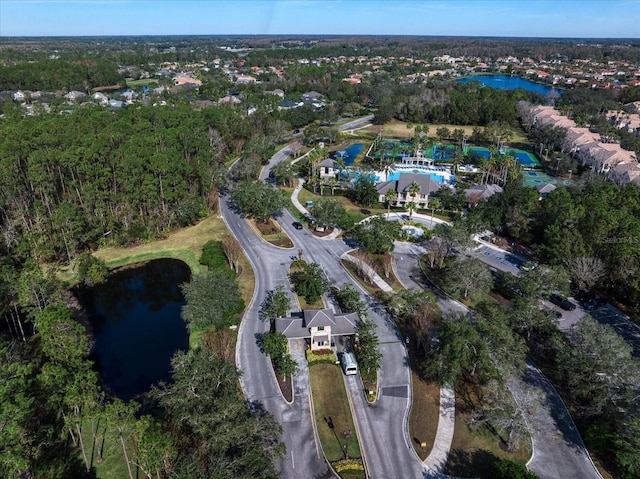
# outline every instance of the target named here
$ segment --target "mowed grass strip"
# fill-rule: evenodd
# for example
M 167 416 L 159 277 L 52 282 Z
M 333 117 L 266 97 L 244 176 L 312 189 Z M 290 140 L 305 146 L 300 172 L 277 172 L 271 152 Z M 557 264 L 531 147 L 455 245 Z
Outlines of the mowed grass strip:
M 440 390 L 436 382 L 427 382 L 421 379 L 415 371 L 412 371 L 412 381 L 413 389 L 412 406 L 409 418 L 409 434 L 414 448 L 421 460 L 425 460 L 431 452 L 435 440 L 439 418 Z M 421 447 L 421 443 L 426 443 L 426 447 Z
M 206 268 L 198 263 L 202 252 L 202 248 L 208 240 L 220 240 L 228 231 L 222 219 L 212 215 L 193 226 L 181 229 L 171 233 L 164 239 L 141 244 L 130 247 L 111 247 L 101 248 L 93 254 L 97 257 L 104 260 L 108 267 L 112 268 L 159 258 L 172 258 L 179 259 L 188 264 L 192 271 L 196 272 Z
M 334 364 L 315 364 L 310 367 L 310 381 L 312 390 L 315 418 L 321 445 L 329 462 L 337 461 L 344 458 L 343 445 L 348 445 L 348 458 L 361 458 L 361 452 L 354 424 L 340 367 Z M 348 442 L 345 436 L 345 431 L 351 432 Z

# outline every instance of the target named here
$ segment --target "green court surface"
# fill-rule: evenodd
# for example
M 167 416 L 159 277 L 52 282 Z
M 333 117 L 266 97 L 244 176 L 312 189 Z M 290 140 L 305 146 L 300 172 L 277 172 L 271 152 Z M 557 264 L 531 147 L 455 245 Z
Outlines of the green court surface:
M 507 153 L 513 151 L 515 152 L 516 161 L 524 167 L 529 168 L 537 168 L 541 167 L 541 164 L 534 154 L 530 152 L 524 150 L 514 149 L 508 149 L 503 153 Z M 472 153 L 488 158 L 490 156 L 490 152 L 489 148 L 472 146 L 466 148 L 465 153 L 468 155 Z

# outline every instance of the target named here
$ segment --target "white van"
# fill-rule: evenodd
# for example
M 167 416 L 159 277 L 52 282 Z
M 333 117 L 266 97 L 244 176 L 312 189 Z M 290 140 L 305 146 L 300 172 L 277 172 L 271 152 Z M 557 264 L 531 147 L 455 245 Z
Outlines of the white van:
M 341 364 L 343 371 L 345 375 L 357 375 L 357 363 L 355 357 L 353 353 L 343 353 L 341 356 Z

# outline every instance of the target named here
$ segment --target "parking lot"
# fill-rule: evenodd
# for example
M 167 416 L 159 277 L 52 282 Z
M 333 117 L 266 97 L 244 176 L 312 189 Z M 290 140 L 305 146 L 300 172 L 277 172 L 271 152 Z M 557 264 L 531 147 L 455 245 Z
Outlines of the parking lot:
M 624 314 L 608 303 L 605 307 L 588 312 L 601 323 L 611 325 L 627 342 L 633 346 L 634 350 L 633 355 L 640 358 L 640 327 L 628 320 Z
M 558 318 L 558 326 L 561 330 L 566 331 L 579 322 L 584 315 L 589 314 L 600 323 L 609 325 L 613 327 L 619 335 L 623 337 L 634 349 L 633 353 L 635 357 L 640 357 L 640 327 L 631 322 L 625 315 L 611 304 L 607 304 L 600 308 L 588 311 L 583 308 L 579 301 L 573 298 L 568 298 L 578 307 L 573 311 L 566 311 L 546 300 L 540 300 L 545 307 L 559 312 L 563 315 Z
M 525 261 L 524 259 L 505 251 L 485 245 L 481 245 L 470 254 L 474 255 L 490 266 L 500 271 L 506 272 L 517 275 L 520 267 Z

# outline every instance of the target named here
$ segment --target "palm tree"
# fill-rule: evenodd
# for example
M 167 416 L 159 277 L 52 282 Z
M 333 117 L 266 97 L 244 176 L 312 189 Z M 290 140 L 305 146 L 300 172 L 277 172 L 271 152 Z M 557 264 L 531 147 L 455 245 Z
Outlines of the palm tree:
M 411 197 L 412 197 L 414 201 L 419 194 L 420 194 L 421 190 L 420 186 L 417 182 L 413 182 L 408 188 L 408 192 Z
M 439 199 L 435 198 L 430 201 L 432 211 L 431 226 L 433 226 L 433 217 L 435 213 L 435 210 L 440 208 L 440 203 Z
M 385 194 L 385 198 L 387 203 L 388 209 L 388 214 L 389 216 L 391 203 L 397 198 L 397 194 L 396 190 L 392 189 Z
M 333 197 L 337 184 L 337 180 L 335 177 L 331 177 L 328 179 L 328 183 L 331 189 L 331 194 Z
M 453 172 L 455 175 L 457 170 L 460 164 L 465 162 L 466 156 L 462 150 L 456 150 L 456 152 L 452 160 L 452 164 Z
M 408 207 L 410 215 L 410 217 L 411 219 L 414 212 L 417 208 L 417 204 L 413 201 L 412 201 L 408 203 L 407 204 L 406 206 Z

